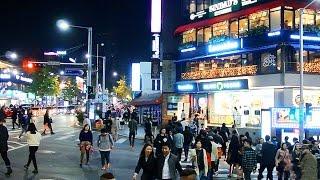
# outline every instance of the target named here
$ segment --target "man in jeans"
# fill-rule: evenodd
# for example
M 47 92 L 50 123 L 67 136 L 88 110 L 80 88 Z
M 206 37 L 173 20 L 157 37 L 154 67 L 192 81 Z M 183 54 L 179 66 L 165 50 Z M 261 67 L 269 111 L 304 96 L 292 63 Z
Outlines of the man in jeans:
M 264 177 L 263 176 L 262 174 L 265 169 L 266 167 L 268 172 L 267 175 L 267 179 L 271 180 L 273 179 L 273 175 L 272 174 L 275 164 L 276 147 L 270 140 L 270 136 L 268 135 L 267 134 L 265 138 L 266 142 L 263 143 L 261 152 L 262 156 L 259 172 L 258 179 L 260 180 Z
M 245 179 L 246 180 L 251 180 L 251 172 L 256 170 L 257 166 L 257 160 L 255 150 L 252 149 L 251 144 L 252 146 L 252 141 L 248 139 L 245 139 L 244 142 L 244 150 L 242 158 L 242 163 L 243 171 Z
M 135 119 L 131 119 L 128 124 L 129 132 L 129 138 L 130 146 L 133 151 L 134 148 L 134 144 L 135 136 L 137 133 L 137 121 Z
M 182 133 L 180 132 L 182 132 L 182 128 L 178 128 L 178 132 L 174 135 L 174 150 L 175 156 L 176 154 L 179 162 L 181 160 L 181 156 L 184 143 L 184 137 Z

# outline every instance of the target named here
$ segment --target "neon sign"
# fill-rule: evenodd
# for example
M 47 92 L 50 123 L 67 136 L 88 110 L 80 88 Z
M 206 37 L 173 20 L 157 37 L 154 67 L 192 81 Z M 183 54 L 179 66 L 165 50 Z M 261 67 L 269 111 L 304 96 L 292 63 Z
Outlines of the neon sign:
M 229 50 L 233 50 L 237 49 L 241 47 L 239 41 L 227 41 L 222 43 L 216 44 L 212 44 L 208 46 L 208 52 L 211 53 L 224 51 Z
M 229 90 L 233 90 L 248 89 L 248 80 L 246 79 L 242 79 L 238 80 L 234 80 L 220 81 L 207 82 L 199 83 L 199 91 L 218 91 Z
M 185 84 L 176 84 L 176 90 L 179 92 L 196 92 L 197 90 L 197 83 L 187 83 Z

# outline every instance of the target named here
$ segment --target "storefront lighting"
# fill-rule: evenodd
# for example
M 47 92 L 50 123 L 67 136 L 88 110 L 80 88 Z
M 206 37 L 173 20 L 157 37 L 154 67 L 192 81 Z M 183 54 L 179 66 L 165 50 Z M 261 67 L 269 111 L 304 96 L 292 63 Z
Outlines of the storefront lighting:
M 196 50 L 196 47 L 193 47 L 189 48 L 180 50 L 181 53 L 188 52 Z
M 276 31 L 274 32 L 270 32 L 268 33 L 268 37 L 278 36 L 282 34 L 281 33 L 280 31 Z
M 180 91 L 190 91 L 194 90 L 194 85 L 192 84 L 185 84 L 181 85 L 177 85 L 177 89 Z
M 238 47 L 240 46 L 238 41 L 229 41 L 227 42 L 222 43 L 218 44 L 210 45 L 208 47 L 208 52 L 212 53 L 217 52 L 225 51 L 228 50 L 232 50 L 240 48 Z
M 320 37 L 312 36 L 303 36 L 303 40 L 314 41 L 320 41 Z M 290 38 L 295 40 L 299 40 L 300 38 L 300 36 L 298 35 L 290 35 Z
M 11 77 L 11 75 L 9 74 L 0 74 L 0 79 L 10 79 Z

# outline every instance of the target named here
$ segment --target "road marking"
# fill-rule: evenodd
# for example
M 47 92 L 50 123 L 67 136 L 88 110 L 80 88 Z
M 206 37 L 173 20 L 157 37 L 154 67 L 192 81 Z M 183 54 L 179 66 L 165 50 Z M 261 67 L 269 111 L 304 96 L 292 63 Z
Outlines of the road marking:
M 126 138 L 121 138 L 115 142 L 118 144 L 120 144 L 126 141 L 128 139 Z
M 26 144 L 22 144 L 14 141 L 7 141 L 7 142 L 16 144 L 20 145 L 24 145 Z
M 69 138 L 75 136 L 74 134 L 68 134 L 70 135 L 65 135 L 61 137 L 53 139 L 56 140 L 64 140 Z

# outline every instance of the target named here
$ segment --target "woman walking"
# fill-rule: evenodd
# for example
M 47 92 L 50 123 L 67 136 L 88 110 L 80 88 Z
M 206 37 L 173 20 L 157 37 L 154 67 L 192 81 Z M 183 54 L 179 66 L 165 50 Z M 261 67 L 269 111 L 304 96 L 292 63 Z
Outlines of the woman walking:
M 231 141 L 230 142 L 228 152 L 227 162 L 230 166 L 229 169 L 229 173 L 228 177 L 230 177 L 232 176 L 232 172 L 235 167 L 237 171 L 239 169 L 240 159 L 239 154 L 240 146 L 239 139 L 235 130 L 233 130 L 232 133 Z
M 205 149 L 203 147 L 202 149 L 202 144 L 200 140 L 197 140 L 195 149 L 192 149 L 191 153 L 190 151 L 190 155 L 193 167 L 195 168 L 197 175 L 197 180 L 206 179 L 208 174 L 208 164 L 207 153 Z
M 110 166 L 110 153 L 113 148 L 114 144 L 114 143 L 111 133 L 110 135 L 104 127 L 102 130 L 101 128 L 101 133 L 98 138 L 98 140 L 97 142 L 101 157 L 101 160 L 102 168 L 100 169 L 104 170 L 108 169 Z
M 46 131 L 46 125 L 50 130 L 51 134 L 55 134 L 53 131 L 51 123 L 52 123 L 52 120 L 49 116 L 49 109 L 46 109 L 46 112 L 44 116 L 44 124 L 43 122 L 44 126 L 44 130 L 42 134 L 43 135 L 47 134 L 45 133 Z
M 24 165 L 25 170 L 28 170 L 29 166 L 32 160 L 34 168 L 35 169 L 31 172 L 35 174 L 39 173 L 38 172 L 38 169 L 36 159 L 35 153 L 36 153 L 40 144 L 41 136 L 42 135 L 38 132 L 34 123 L 30 123 L 28 127 L 26 135 L 27 139 L 27 142 L 29 146 L 29 156 L 28 161 L 26 165 Z
M 284 180 L 288 180 L 290 176 L 291 158 L 291 156 L 287 147 L 286 143 L 282 143 L 281 146 L 280 150 L 279 148 L 278 150 L 275 157 L 275 161 L 276 169 L 278 172 L 278 179 L 281 180 L 284 175 Z
M 139 157 L 138 163 L 135 169 L 135 172 L 132 179 L 135 180 L 137 179 L 137 175 L 139 174 L 140 169 L 143 169 L 143 174 L 142 172 L 141 180 L 153 180 L 156 178 L 154 177 L 155 171 L 154 173 L 156 161 L 154 154 L 153 148 L 151 144 L 145 144 L 144 147 L 143 147 Z
M 90 125 L 86 124 L 81 131 L 79 136 L 80 144 L 80 150 L 81 154 L 80 159 L 80 167 L 82 168 L 83 161 L 84 157 L 84 154 L 86 154 L 86 165 L 88 165 L 89 159 L 89 154 L 91 149 L 92 143 L 93 138 L 92 133 L 89 128 L 89 126 Z
M 157 135 L 155 140 L 154 141 L 154 146 L 156 149 L 156 157 L 160 157 L 162 154 L 162 144 L 168 142 L 169 144 L 169 140 L 168 137 L 166 133 L 166 129 L 165 128 L 161 128 L 160 131 L 161 132 Z

